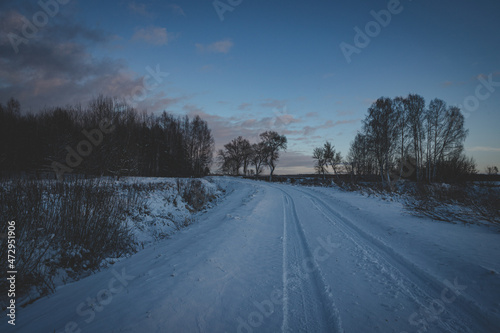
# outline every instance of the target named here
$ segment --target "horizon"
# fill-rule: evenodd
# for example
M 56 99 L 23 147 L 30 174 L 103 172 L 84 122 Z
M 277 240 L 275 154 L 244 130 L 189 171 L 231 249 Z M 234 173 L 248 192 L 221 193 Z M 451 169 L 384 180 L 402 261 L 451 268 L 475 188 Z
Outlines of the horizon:
M 275 3 L 242 1 L 188 2 L 124 1 L 107 3 L 47 0 L 42 2 L 6 0 L 0 4 L 0 60 L 3 64 L 0 76 L 0 102 L 5 103 L 10 97 L 17 98 L 24 112 L 38 112 L 45 108 L 86 103 L 99 94 L 127 99 L 135 108 L 157 114 L 165 111 L 177 115 L 199 116 L 208 122 L 214 136 L 216 149 L 240 135 L 255 143 L 260 132 L 272 130 L 288 136 L 288 150 L 281 155 L 275 174 L 314 173 L 312 150 L 329 140 L 345 157 L 371 103 L 382 96 L 391 98 L 415 93 L 424 97 L 427 105 L 434 98 L 443 99 L 449 106 L 461 106 L 469 134 L 465 142 L 465 153 L 476 160 L 478 173 L 484 173 L 486 166 L 500 165 L 500 134 L 497 129 L 500 119 L 500 65 L 498 61 L 500 23 L 496 17 L 500 4 L 484 0 L 478 2 L 450 1 L 427 3 L 412 1 L 389 1 L 337 3 L 310 3 L 305 6 L 298 2 Z

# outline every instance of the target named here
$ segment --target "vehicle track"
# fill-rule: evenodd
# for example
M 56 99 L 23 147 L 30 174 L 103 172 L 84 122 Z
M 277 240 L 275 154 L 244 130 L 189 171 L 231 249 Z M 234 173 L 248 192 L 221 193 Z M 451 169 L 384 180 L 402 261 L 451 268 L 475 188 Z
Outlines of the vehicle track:
M 314 260 L 313 254 L 305 236 L 302 225 L 298 217 L 292 197 L 280 189 L 283 193 L 283 317 L 282 332 L 343 332 L 338 312 L 330 292 L 331 288 L 327 285 L 319 267 Z
M 376 266 L 379 272 L 387 277 L 399 291 L 408 297 L 421 309 L 425 309 L 435 302 L 446 288 L 450 289 L 451 283 L 447 285 L 423 270 L 381 241 L 362 230 L 340 214 L 321 198 L 309 191 L 293 188 L 306 196 L 327 221 L 353 243 L 367 261 Z M 429 315 L 426 317 L 418 315 L 419 320 L 412 323 L 415 330 L 419 329 L 423 332 L 428 329 L 449 332 L 493 332 L 499 330 L 498 323 L 494 323 L 494 319 L 489 317 L 481 310 L 477 304 L 464 293 L 460 293 L 451 303 L 445 305 L 445 311 L 438 316 Z M 413 313 L 409 313 L 410 318 Z

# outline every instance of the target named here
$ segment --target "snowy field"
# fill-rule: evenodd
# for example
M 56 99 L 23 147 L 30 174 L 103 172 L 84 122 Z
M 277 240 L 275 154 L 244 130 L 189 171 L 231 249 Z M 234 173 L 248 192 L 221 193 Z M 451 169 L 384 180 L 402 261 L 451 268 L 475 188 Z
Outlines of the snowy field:
M 226 190 L 226 197 L 216 206 L 197 215 L 196 222 L 130 257 L 116 262 L 98 273 L 76 282 L 59 287 L 55 293 L 18 310 L 15 327 L 8 325 L 5 316 L 0 325 L 0 332 L 312 332 L 500 332 L 500 234 L 485 226 L 452 224 L 411 216 L 404 211 L 402 204 L 328 188 L 314 188 L 267 183 L 221 177 L 213 180 Z M 154 214 L 163 215 L 169 213 L 161 210 Z

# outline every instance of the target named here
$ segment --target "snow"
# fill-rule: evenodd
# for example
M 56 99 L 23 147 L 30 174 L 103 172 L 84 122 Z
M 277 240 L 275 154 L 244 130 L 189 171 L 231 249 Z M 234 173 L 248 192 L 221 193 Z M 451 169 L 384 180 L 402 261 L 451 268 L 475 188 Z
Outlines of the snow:
M 186 204 L 178 191 L 177 182 L 186 183 L 191 179 L 165 178 L 154 178 L 128 177 L 116 182 L 118 186 L 131 185 L 155 185 L 148 191 L 141 191 L 143 203 L 141 211 L 132 211 L 131 216 L 125 223 L 132 233 L 134 240 L 143 248 L 157 240 L 169 237 L 181 228 L 194 222 L 196 218 L 195 209 Z M 222 195 L 216 184 L 205 179 L 195 179 L 200 182 L 203 188 L 208 196 L 220 197 Z M 212 207 L 214 203 L 208 203 L 206 209 Z M 125 195 L 126 191 L 122 190 L 122 194 Z
M 226 197 L 216 206 L 198 215 L 195 223 L 127 258 L 108 261 L 102 271 L 76 282 L 59 287 L 55 293 L 18 310 L 15 327 L 8 325 L 5 316 L 0 325 L 1 332 L 376 332 L 500 332 L 500 235 L 485 226 L 452 224 L 411 216 L 404 209 L 402 204 L 331 188 L 312 188 L 221 177 L 213 179 L 212 189 L 226 188 Z M 159 204 L 152 211 L 152 221 L 175 209 L 172 205 Z M 161 203 L 154 193 L 148 200 Z

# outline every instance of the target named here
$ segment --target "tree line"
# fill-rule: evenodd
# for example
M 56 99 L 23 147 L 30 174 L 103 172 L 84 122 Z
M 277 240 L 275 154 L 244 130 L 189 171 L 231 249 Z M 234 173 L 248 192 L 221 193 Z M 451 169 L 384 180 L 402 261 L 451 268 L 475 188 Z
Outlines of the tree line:
M 468 134 L 468 130 L 464 128 L 464 117 L 458 107 L 449 106 L 441 99 L 433 99 L 427 106 L 423 97 L 416 94 L 411 94 L 406 97 L 400 97 L 392 98 L 382 97 L 378 99 L 371 105 L 363 122 L 362 130 L 357 134 L 352 143 L 345 163 L 352 174 L 361 175 L 369 175 L 378 174 L 383 182 L 390 183 L 395 179 L 410 175 L 414 180 L 427 182 L 457 180 L 476 172 L 474 159 L 464 156 L 464 142 Z M 342 163 L 340 156 L 334 160 L 327 146 L 328 142 L 324 147 L 316 148 L 313 153 L 313 157 L 316 161 L 316 169 L 318 173 L 325 173 L 324 166 L 333 161 L 337 165 Z
M 220 169 L 224 174 L 239 175 L 241 169 L 244 175 L 252 175 L 259 176 L 266 166 L 270 172 L 270 179 L 271 181 L 279 159 L 279 151 L 287 149 L 287 136 L 281 135 L 274 131 L 267 131 L 259 135 L 260 141 L 256 143 L 252 144 L 246 139 L 240 136 L 225 144 L 223 149 L 220 149 L 217 153 L 217 158 Z M 249 169 L 252 165 L 255 169 Z
M 21 172 L 54 172 L 60 179 L 69 173 L 95 175 L 173 177 L 203 176 L 209 174 L 214 148 L 214 140 L 207 123 L 198 116 L 190 120 L 188 116 L 178 117 L 165 112 L 157 116 L 144 112 L 139 112 L 128 104 L 108 97 L 100 96 L 92 100 L 85 108 L 80 105 L 47 109 L 35 114 L 21 114 L 21 104 L 12 98 L 4 105 L 0 103 L 0 174 L 10 175 Z

